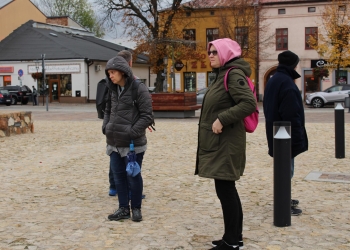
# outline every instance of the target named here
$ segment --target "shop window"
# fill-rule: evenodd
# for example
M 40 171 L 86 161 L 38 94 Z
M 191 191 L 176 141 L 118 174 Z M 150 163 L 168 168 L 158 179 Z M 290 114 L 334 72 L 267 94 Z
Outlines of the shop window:
M 282 28 L 284 29 L 276 29 L 276 50 L 287 50 L 288 48 L 288 29 L 286 28 Z
M 207 44 L 210 42 L 219 38 L 219 29 L 217 28 L 208 28 L 210 29 L 206 29 L 206 32 Z
M 339 73 L 339 78 L 337 84 L 348 84 L 347 80 L 348 76 L 348 72 L 345 70 L 340 70 Z M 335 72 L 336 75 L 334 76 L 337 76 L 337 69 Z
M 320 91 L 320 83 L 318 78 L 314 77 L 313 72 L 312 70 L 306 70 L 304 71 L 305 85 L 305 92 L 308 93 L 313 92 Z
M 211 86 L 214 82 L 216 78 L 216 73 L 212 72 L 208 72 L 208 80 L 207 78 L 208 82 L 207 86 Z
M 72 96 L 72 87 L 71 74 L 61 74 L 60 77 L 60 95 L 63 96 Z
M 184 72 L 184 91 L 187 92 L 196 92 L 196 72 Z
M 309 45 L 309 41 L 311 36 L 315 38 L 316 40 L 317 38 L 318 28 L 316 27 L 306 27 L 305 30 L 305 49 L 314 49 Z

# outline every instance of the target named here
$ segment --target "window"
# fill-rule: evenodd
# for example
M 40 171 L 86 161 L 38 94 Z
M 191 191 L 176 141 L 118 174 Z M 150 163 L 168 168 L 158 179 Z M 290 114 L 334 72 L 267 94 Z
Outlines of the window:
M 288 48 L 288 29 L 286 28 L 282 29 L 276 29 L 276 50 L 287 50 Z
M 339 78 L 337 84 L 347 84 L 347 77 L 348 73 L 347 70 L 339 70 Z M 335 77 L 337 77 L 337 75 L 338 71 L 336 69 L 335 71 Z
M 236 27 L 235 30 L 235 39 L 241 47 L 242 48 L 247 49 L 248 47 L 248 27 Z
M 339 5 L 339 11 L 346 11 L 346 6 L 344 5 Z
M 284 9 L 278 9 L 278 14 L 286 14 L 286 10 Z
M 215 73 L 211 71 L 209 71 L 207 77 L 208 75 L 207 84 L 208 82 L 207 86 L 211 86 L 211 84 L 215 81 L 216 77 L 216 73 Z
M 184 29 L 183 32 L 183 39 L 186 40 L 192 41 L 196 41 L 196 30 L 194 29 Z M 195 43 L 191 43 L 191 47 L 194 49 L 196 49 L 196 45 Z
M 210 11 L 210 15 L 212 16 L 216 14 L 215 13 L 214 11 Z
M 219 38 L 219 29 L 217 28 L 211 28 L 206 30 L 207 43 L 208 43 Z
M 308 7 L 308 12 L 316 12 L 316 7 Z
M 184 72 L 184 86 L 185 92 L 196 92 L 196 72 Z
M 191 12 L 187 11 L 189 12 L 186 12 L 186 16 L 188 17 L 191 16 Z
M 317 35 L 318 29 L 317 27 L 306 27 L 305 30 L 305 49 L 314 49 L 308 44 L 310 43 L 308 43 L 311 36 L 315 38 L 316 39 L 317 39 Z

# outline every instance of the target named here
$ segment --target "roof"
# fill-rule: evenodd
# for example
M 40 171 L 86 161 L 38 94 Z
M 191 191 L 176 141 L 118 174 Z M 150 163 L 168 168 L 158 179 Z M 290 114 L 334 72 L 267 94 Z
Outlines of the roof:
M 330 0 L 260 0 L 258 1 L 262 4 L 290 4 L 305 3 L 309 3 L 326 2 Z
M 182 6 L 194 9 L 198 9 L 215 8 L 220 8 L 229 7 L 233 5 L 235 3 L 231 0 L 193 0 L 186 3 L 182 4 Z M 250 2 L 252 3 L 258 0 L 248 0 L 245 2 Z
M 8 4 L 14 0 L 0 0 L 0 9 Z
M 64 31 L 59 29 L 53 29 L 54 25 L 47 25 L 30 20 L 15 30 L 7 37 L 0 42 L 0 61 L 28 61 L 40 59 L 41 54 L 45 54 L 45 59 L 49 60 L 72 59 L 88 59 L 96 61 L 107 61 L 121 50 L 128 49 L 123 46 L 106 41 L 95 37 L 91 34 L 81 33 L 72 28 L 70 33 L 68 27 Z M 141 54 L 134 63 L 146 64 L 149 58 Z

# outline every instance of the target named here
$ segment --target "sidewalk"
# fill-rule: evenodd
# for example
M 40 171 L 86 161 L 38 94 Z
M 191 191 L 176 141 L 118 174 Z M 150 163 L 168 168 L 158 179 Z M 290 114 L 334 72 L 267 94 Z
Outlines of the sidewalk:
M 55 109 L 52 105 L 48 113 L 42 106 L 33 106 L 35 133 L 1 138 L 0 169 L 1 190 L 0 195 L 0 249 L 22 249 L 39 250 L 43 249 L 72 250 L 116 249 L 120 250 L 209 249 L 211 241 L 220 238 L 224 230 L 220 203 L 215 193 L 213 180 L 193 176 L 194 170 L 197 140 L 198 117 L 186 119 L 156 119 L 156 132 L 148 133 L 148 147 L 143 164 L 144 192 L 146 196 L 142 208 L 144 220 L 138 224 L 130 220 L 120 221 L 107 221 L 107 215 L 117 208 L 117 197 L 108 197 L 108 170 L 109 160 L 105 153 L 105 139 L 101 132 L 102 120 L 98 120 L 92 103 L 82 108 L 71 106 L 65 108 L 61 105 Z M 244 211 L 244 228 L 243 232 L 245 249 L 291 250 L 302 249 L 350 249 L 350 183 L 330 181 L 311 181 L 303 179 L 312 171 L 349 174 L 350 125 L 345 123 L 346 159 L 335 159 L 333 109 L 313 109 L 313 112 L 306 110 L 309 150 L 295 159 L 295 175 L 292 182 L 292 197 L 300 200 L 301 216 L 292 218 L 291 227 L 278 228 L 273 225 L 273 159 L 268 156 L 263 121 L 254 134 L 247 134 L 247 162 L 245 174 L 237 184 Z M 318 119 L 326 119 L 322 124 Z M 347 112 L 346 119 L 350 116 Z

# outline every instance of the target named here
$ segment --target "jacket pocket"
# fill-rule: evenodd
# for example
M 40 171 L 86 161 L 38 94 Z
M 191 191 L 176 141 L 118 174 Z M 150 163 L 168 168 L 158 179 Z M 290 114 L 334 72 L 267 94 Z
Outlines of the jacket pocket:
M 217 134 L 213 133 L 211 125 L 207 125 L 203 124 L 200 126 L 199 141 L 199 148 L 205 151 L 215 151 L 219 149 L 220 138 L 220 134 Z

